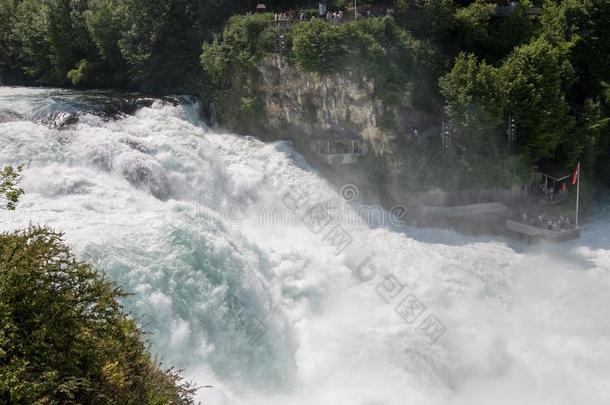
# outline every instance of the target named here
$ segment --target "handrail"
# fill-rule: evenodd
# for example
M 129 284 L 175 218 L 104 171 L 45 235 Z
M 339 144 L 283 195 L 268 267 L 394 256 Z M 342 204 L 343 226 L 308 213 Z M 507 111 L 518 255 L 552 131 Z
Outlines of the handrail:
M 287 25 L 292 26 L 296 24 L 314 21 L 321 21 L 326 22 L 332 25 L 340 25 L 353 22 L 358 21 L 364 20 L 368 18 L 377 17 L 377 16 L 365 17 L 360 17 L 356 19 L 355 17 L 350 15 L 351 16 L 344 16 L 337 20 L 337 24 L 333 24 L 333 19 L 331 18 L 329 19 L 325 17 L 317 17 L 314 19 L 309 18 L 303 19 L 296 18 L 288 19 L 282 19 L 266 21 L 263 23 L 270 24 L 283 25 Z M 380 17 L 392 17 L 390 16 L 379 16 Z

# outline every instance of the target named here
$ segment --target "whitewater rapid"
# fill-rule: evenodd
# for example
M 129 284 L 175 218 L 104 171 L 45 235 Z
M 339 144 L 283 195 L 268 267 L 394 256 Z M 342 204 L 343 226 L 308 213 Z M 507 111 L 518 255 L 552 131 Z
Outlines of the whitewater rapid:
M 33 224 L 46 224 L 64 232 L 67 241 L 82 259 L 89 261 L 133 294 L 125 300 L 125 307 L 151 335 L 151 349 L 166 366 L 176 366 L 202 387 L 197 398 L 205 404 L 324 404 L 335 405 L 464 404 L 610 404 L 610 200 L 606 200 L 585 226 L 581 240 L 559 245 L 528 246 L 501 238 L 463 236 L 450 231 L 401 227 L 383 216 L 381 225 L 351 221 L 341 224 L 310 221 L 312 207 L 329 204 L 343 213 L 353 214 L 359 203 L 354 194 L 335 190 L 286 142 L 267 143 L 210 129 L 199 119 L 198 104 L 192 100 L 154 100 L 137 106 L 132 114 L 108 113 L 103 101 L 111 95 L 72 92 L 65 90 L 0 87 L 0 165 L 26 163 L 22 185 L 26 193 L 15 212 L 0 212 L 0 231 L 11 230 Z M 416 303 L 418 318 L 397 309 L 402 302 Z M 425 319 L 435 323 L 437 334 L 432 336 L 420 328 Z M 341 246 L 327 233 L 334 229 L 344 232 Z

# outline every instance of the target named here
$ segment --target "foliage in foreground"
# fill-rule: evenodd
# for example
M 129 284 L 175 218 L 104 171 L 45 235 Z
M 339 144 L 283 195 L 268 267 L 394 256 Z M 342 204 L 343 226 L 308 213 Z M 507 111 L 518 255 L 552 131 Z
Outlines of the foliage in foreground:
M 31 227 L 22 231 L 0 234 L 0 403 L 75 404 L 191 404 L 194 389 L 173 370 L 162 370 L 149 355 L 143 343 L 143 332 L 123 312 L 118 300 L 126 293 L 99 274 L 88 264 L 78 261 L 62 241 L 62 235 L 47 228 Z
M 15 168 L 11 166 L 7 166 L 0 170 L 0 209 L 14 210 L 19 199 L 24 193 L 23 188 L 18 187 L 24 167 L 20 165 Z

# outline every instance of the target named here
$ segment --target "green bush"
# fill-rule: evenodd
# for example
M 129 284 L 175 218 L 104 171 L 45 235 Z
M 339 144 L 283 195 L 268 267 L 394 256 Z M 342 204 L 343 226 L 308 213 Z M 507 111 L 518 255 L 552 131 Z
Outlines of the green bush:
M 100 274 L 88 264 L 77 260 L 62 240 L 62 235 L 45 228 L 32 227 L 22 231 L 0 234 L 0 403 L 29 404 L 155 404 L 191 404 L 194 389 L 183 382 L 175 371 L 161 369 L 151 358 L 142 342 L 143 334 L 133 321 L 124 314 L 118 300 L 127 294 Z
M 75 87 L 83 84 L 86 82 L 89 72 L 90 67 L 89 63 L 86 59 L 82 59 L 78 64 L 75 69 L 71 70 L 67 73 L 67 77 Z
M 341 67 L 343 59 L 347 52 L 344 42 L 343 32 L 324 21 L 318 20 L 299 24 L 294 28 L 293 35 L 293 43 L 292 54 L 300 66 L 309 71 L 314 71 L 322 73 L 330 73 L 336 71 Z
M 23 166 L 20 165 L 15 168 L 11 166 L 5 166 L 0 172 L 0 209 L 14 210 L 20 198 L 24 193 L 24 191 L 19 185 L 23 171 Z
M 292 40 L 292 54 L 293 60 L 306 70 L 313 71 L 325 74 L 338 71 L 345 68 L 355 67 L 364 68 L 370 73 L 376 73 L 381 66 L 385 69 L 391 68 L 396 64 L 402 64 L 401 68 L 408 67 L 411 60 L 412 41 L 406 32 L 398 27 L 392 18 L 370 18 L 334 27 L 321 20 L 298 24 L 294 29 Z
M 201 65 L 214 82 L 218 86 L 231 79 L 231 73 L 235 68 L 254 69 L 258 60 L 263 54 L 276 50 L 277 29 L 273 23 L 273 15 L 269 13 L 265 13 L 248 16 L 235 16 L 230 19 L 221 36 L 203 45 L 203 51 L 200 58 Z

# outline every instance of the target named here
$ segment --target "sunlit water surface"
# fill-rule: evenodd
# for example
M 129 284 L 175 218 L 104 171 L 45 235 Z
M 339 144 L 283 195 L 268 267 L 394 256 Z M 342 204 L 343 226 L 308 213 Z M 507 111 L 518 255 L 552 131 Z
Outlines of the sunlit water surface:
M 0 87 L 0 164 L 28 164 L 22 184 L 26 193 L 16 212 L 0 212 L 0 230 L 11 230 L 32 224 L 47 224 L 61 231 L 76 252 L 134 294 L 124 304 L 150 333 L 152 350 L 167 365 L 177 366 L 201 388 L 198 399 L 207 404 L 315 404 L 344 405 L 463 404 L 610 404 L 610 200 L 606 199 L 585 225 L 582 240 L 562 244 L 529 246 L 502 238 L 463 236 L 450 231 L 348 223 L 342 228 L 352 241 L 341 253 L 323 231 L 309 227 L 301 220 L 313 204 L 329 202 L 346 212 L 354 208 L 304 161 L 287 142 L 268 143 L 208 129 L 199 118 L 197 102 L 182 99 L 136 103 L 135 113 L 122 115 L 105 105 L 111 94 L 78 93 L 62 90 Z M 420 302 L 419 318 L 403 320 L 396 309 L 405 299 Z M 446 331 L 439 337 L 420 328 L 425 319 L 441 322 Z M 294 215 L 291 220 L 249 220 L 287 211 Z

